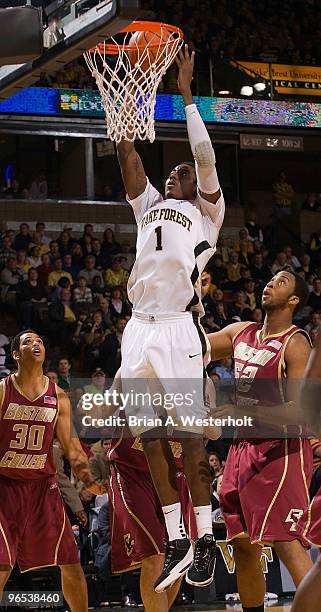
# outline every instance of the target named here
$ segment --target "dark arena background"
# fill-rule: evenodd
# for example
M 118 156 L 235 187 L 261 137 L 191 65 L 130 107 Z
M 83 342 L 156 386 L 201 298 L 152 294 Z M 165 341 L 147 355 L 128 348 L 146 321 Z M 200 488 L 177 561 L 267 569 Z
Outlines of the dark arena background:
M 10 348 L 11 339 L 21 330 L 32 328 L 46 340 L 45 371 L 69 394 L 77 426 L 77 402 L 83 389 L 107 389 L 120 365 L 120 349 L 123 332 L 132 312 L 126 292 L 127 280 L 135 260 L 136 223 L 125 193 L 114 143 L 106 138 L 105 113 L 100 94 L 82 54 L 136 20 L 165 22 L 182 28 L 190 49 L 196 52 L 192 93 L 215 148 L 218 174 L 227 207 L 215 254 L 201 277 L 208 290 L 203 299 L 205 314 L 201 322 L 206 333 L 217 332 L 232 322 L 264 320 L 260 302 L 265 284 L 280 270 L 295 271 L 305 279 L 310 289 L 307 305 L 295 318 L 295 324 L 308 332 L 313 345 L 321 325 L 321 4 L 319 0 L 121 0 L 42 0 L 0 1 L 0 379 L 16 371 Z M 93 495 L 72 475 L 68 461 L 59 455 L 57 462 L 58 481 L 77 544 L 88 587 L 90 609 L 142 608 L 139 585 L 139 570 L 111 575 L 110 529 L 100 530 L 99 511 L 108 498 Z M 206 442 L 213 477 L 212 512 L 214 530 L 218 543 L 215 582 L 208 588 L 194 588 L 183 581 L 173 609 L 179 610 L 240 610 L 232 545 L 228 543 L 217 492 L 233 433 L 232 429 L 222 440 Z M 162 193 L 168 172 L 182 160 L 191 160 L 183 99 L 177 88 L 177 67 L 174 62 L 167 71 L 158 88 L 155 112 L 156 139 L 153 144 L 142 140 L 136 144 L 149 179 Z M 289 612 L 295 589 L 292 579 L 271 545 L 263 546 L 261 560 L 267 584 L 266 608 Z M 61 592 L 59 569 L 48 567 L 21 574 L 16 564 L 5 591 L 22 592 Z M 102 485 L 108 478 L 107 446 L 112 430 L 88 439 L 79 426 L 78 431 L 95 477 Z M 209 364 L 207 372 L 217 386 L 218 401 L 225 404 L 234 384 L 231 358 Z M 7 14 L 23 7 L 37 7 L 30 37 L 27 24 L 18 26 L 18 13 Z M 21 600 L 19 609 L 70 610 L 65 602 L 55 608 L 42 601 L 25 608 Z M 320 480 L 320 445 L 314 441 L 315 487 Z M 169 271 L 168 284 L 175 287 L 176 277 Z M 7 600 L 0 610 L 15 610 Z M 313 546 L 310 553 L 314 561 L 319 553 Z M 288 521 L 296 521 L 295 511 Z M 102 562 L 101 546 L 106 547 Z

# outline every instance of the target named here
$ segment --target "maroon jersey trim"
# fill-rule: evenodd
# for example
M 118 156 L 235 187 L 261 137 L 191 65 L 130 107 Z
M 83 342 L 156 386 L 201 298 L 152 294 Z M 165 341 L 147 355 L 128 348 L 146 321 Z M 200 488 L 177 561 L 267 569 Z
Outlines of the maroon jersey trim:
M 26 398 L 29 402 L 34 402 L 40 399 L 48 391 L 49 383 L 50 382 L 48 377 L 44 375 L 45 380 L 46 379 L 44 387 L 42 391 L 36 398 L 32 398 L 28 397 L 25 393 L 19 386 L 16 380 L 15 373 L 10 376 L 12 383 L 14 387 L 22 397 Z
M 9 544 L 3 527 L 1 521 L 0 524 L 0 530 L 2 534 L 6 547 L 8 555 L 9 561 L 9 565 L 13 568 L 12 560 L 11 555 Z
M 5 382 L 1 382 L 1 387 L 0 387 L 2 391 L 2 397 L 0 403 L 0 420 L 2 417 L 2 410 L 6 394 L 6 389 Z
M 246 322 L 248 323 L 244 323 L 244 324 L 239 330 L 232 338 L 233 352 L 234 350 L 234 344 L 239 335 L 246 329 L 252 325 L 257 325 L 256 323 L 252 322 Z

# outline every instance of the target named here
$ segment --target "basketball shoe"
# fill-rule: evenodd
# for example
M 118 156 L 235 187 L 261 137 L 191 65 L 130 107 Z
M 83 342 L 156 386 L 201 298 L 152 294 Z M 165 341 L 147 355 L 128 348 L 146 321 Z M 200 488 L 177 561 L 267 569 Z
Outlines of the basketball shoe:
M 193 560 L 193 549 L 192 544 L 188 538 L 185 538 L 168 541 L 166 546 L 164 564 L 162 573 L 154 584 L 155 592 L 160 593 L 166 590 L 178 579 L 186 573 Z
M 185 579 L 187 583 L 193 585 L 193 586 L 204 587 L 208 585 L 213 581 L 216 561 L 216 544 L 214 536 L 211 534 L 206 534 L 196 541 L 193 562 L 189 568 Z

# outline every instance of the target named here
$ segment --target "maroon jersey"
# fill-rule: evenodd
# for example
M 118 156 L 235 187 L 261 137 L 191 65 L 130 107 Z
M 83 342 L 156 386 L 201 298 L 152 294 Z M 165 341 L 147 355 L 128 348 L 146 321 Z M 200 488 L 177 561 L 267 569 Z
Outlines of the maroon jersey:
M 258 407 L 258 415 L 260 405 L 267 406 L 280 405 L 286 401 L 285 389 L 286 369 L 284 358 L 286 347 L 291 337 L 297 333 L 303 333 L 308 338 L 306 333 L 294 325 L 277 335 L 268 336 L 263 340 L 259 339 L 262 327 L 254 323 L 250 323 L 233 338 L 235 368 L 236 390 L 236 400 L 239 407 L 244 406 L 244 411 L 246 415 L 246 406 Z M 261 431 L 266 434 L 267 428 L 271 431 L 280 431 L 277 426 L 269 425 L 255 421 L 255 434 Z M 250 432 L 254 433 L 253 428 L 244 428 L 238 432 L 248 438 Z
M 1 409 L 0 428 L 0 475 L 17 480 L 31 480 L 53 475 L 56 471 L 53 460 L 52 446 L 55 426 L 58 415 L 58 402 L 56 385 L 47 379 L 47 386 L 41 395 L 33 401 L 26 397 L 18 387 L 13 376 L 8 376 L 4 382 L 4 396 Z
M 149 469 L 143 449 L 142 443 L 139 437 L 133 437 L 127 425 L 118 429 L 116 434 L 117 436 L 112 439 L 111 447 L 108 453 L 108 459 L 116 464 L 120 463 L 139 471 L 149 473 Z M 178 441 L 170 440 L 171 449 L 176 463 L 177 469 L 181 470 L 183 469 L 182 446 Z

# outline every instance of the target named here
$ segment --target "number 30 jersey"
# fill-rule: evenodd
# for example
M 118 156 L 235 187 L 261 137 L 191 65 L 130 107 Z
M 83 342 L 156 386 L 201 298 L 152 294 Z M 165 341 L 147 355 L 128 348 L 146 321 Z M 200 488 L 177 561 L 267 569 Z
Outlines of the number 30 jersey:
M 36 479 L 54 475 L 56 471 L 53 460 L 53 452 L 52 448 L 55 424 L 58 416 L 58 401 L 56 385 L 47 379 L 47 384 L 40 396 L 33 401 L 23 395 L 23 391 L 18 387 L 14 379 L 14 374 L 4 379 L 4 395 L 2 405 L 0 409 L 0 475 L 13 479 L 24 480 Z
M 128 282 L 128 295 L 134 309 L 139 312 L 164 314 L 181 312 L 192 309 L 202 313 L 200 274 L 215 251 L 219 232 L 224 218 L 225 207 L 223 196 L 214 204 L 205 200 L 198 195 L 194 201 L 170 199 L 163 200 L 162 196 L 148 181 L 144 192 L 134 200 L 129 200 L 134 212 L 138 228 L 136 261 Z

